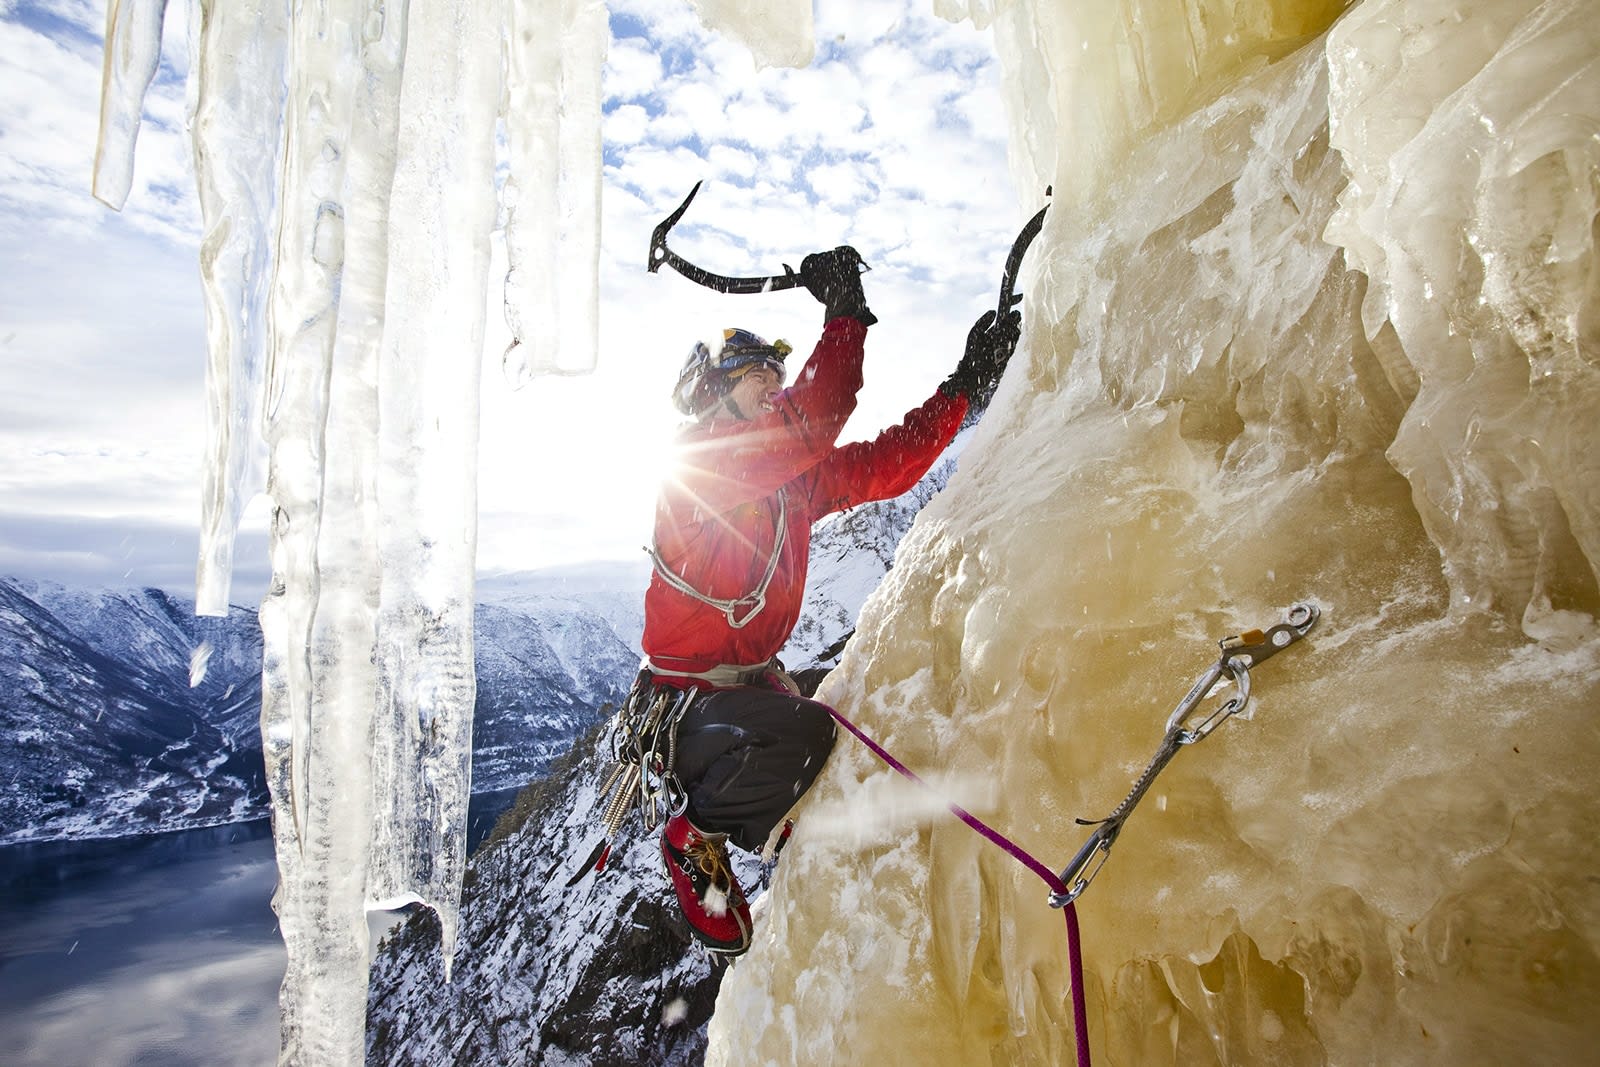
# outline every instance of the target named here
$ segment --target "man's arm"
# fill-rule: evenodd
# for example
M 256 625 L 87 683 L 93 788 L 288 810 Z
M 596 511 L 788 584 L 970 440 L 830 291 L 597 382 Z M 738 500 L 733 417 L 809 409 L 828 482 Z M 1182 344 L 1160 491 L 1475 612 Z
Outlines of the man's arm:
M 839 447 L 814 469 L 810 493 L 816 517 L 869 501 L 892 498 L 911 489 L 939 457 L 958 431 L 969 404 L 963 395 L 950 396 L 940 391 L 905 416 L 901 423 L 880 433 L 873 441 Z
M 746 422 L 708 423 L 685 436 L 680 459 L 679 480 L 696 499 L 697 505 L 715 512 L 767 496 L 828 456 L 855 406 L 862 379 L 863 346 L 867 328 L 854 318 L 840 317 L 827 322 L 819 342 L 792 386 L 779 395 L 772 411 Z

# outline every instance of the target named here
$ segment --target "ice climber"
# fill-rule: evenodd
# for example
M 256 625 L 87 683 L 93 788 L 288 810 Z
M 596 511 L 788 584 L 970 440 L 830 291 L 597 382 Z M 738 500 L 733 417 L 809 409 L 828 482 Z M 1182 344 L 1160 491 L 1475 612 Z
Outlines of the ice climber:
M 994 386 L 1016 346 L 1020 315 L 989 312 L 972 326 L 960 364 L 927 400 L 871 442 L 835 445 L 863 383 L 864 338 L 876 318 L 866 304 L 856 252 L 843 248 L 807 256 L 800 268 L 805 286 L 825 307 L 823 335 L 792 385 L 784 389 L 787 344 L 767 341 L 743 329 L 726 330 L 720 349 L 695 344 L 682 370 L 672 400 L 690 419 L 676 436 L 676 471 L 661 488 L 654 527 L 654 574 L 645 599 L 644 666 L 636 686 L 699 690 L 678 725 L 674 769 L 685 796 L 663 827 L 661 850 L 679 904 L 695 937 L 715 953 L 736 957 L 750 945 L 750 909 L 729 863 L 727 843 L 757 851 L 820 772 L 834 742 L 836 729 L 826 706 L 803 695 L 776 658 L 799 617 L 813 521 L 835 511 L 904 493 L 920 479 L 956 434 L 972 399 Z

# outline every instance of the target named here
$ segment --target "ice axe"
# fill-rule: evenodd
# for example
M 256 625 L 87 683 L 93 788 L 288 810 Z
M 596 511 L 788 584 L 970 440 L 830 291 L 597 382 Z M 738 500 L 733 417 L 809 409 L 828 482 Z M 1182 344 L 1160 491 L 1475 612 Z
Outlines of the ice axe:
M 667 245 L 667 234 L 684 214 L 700 189 L 702 182 L 697 182 L 682 203 L 654 229 L 650 242 L 647 270 L 655 274 L 664 262 L 689 280 L 722 293 L 745 294 L 773 292 L 804 285 L 804 275 L 784 263 L 784 274 L 761 277 L 731 277 L 704 270 L 675 253 Z M 865 263 L 860 263 L 863 271 L 870 269 Z

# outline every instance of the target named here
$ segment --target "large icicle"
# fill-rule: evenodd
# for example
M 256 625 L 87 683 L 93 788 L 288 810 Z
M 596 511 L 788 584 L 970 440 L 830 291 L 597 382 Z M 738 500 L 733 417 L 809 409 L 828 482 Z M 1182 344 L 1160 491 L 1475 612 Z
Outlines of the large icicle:
M 255 485 L 265 438 L 274 581 L 260 613 L 264 639 L 263 735 L 280 871 L 276 905 L 290 960 L 282 994 L 283 1063 L 361 1063 L 363 1058 L 368 910 L 418 900 L 439 913 L 448 975 L 463 864 L 474 688 L 472 629 L 476 512 L 477 409 L 493 193 L 494 128 L 502 106 L 517 169 L 545 183 L 515 211 L 516 321 L 560 322 L 530 370 L 574 372 L 593 366 L 596 316 L 599 80 L 606 30 L 604 7 L 590 0 L 490 4 L 461 0 L 374 5 L 367 0 L 231 5 L 199 0 L 192 16 L 194 148 L 205 228 L 202 261 L 208 316 L 211 445 L 199 579 L 201 610 L 225 610 L 235 524 Z M 158 57 L 161 3 L 115 0 L 108 16 L 105 96 L 96 190 L 115 205 L 126 195 L 142 96 Z M 502 40 L 515 40 L 542 65 L 520 64 L 511 94 L 502 87 Z M 540 284 L 541 269 L 561 275 L 560 287 Z M 555 133 L 531 137 L 524 122 Z
M 500 12 L 475 0 L 413 7 L 400 112 L 400 138 L 406 149 L 395 172 L 389 236 L 390 269 L 381 364 L 377 506 L 382 594 L 378 607 L 378 714 L 374 766 L 376 803 L 369 903 L 417 899 L 436 909 L 442 925 L 446 977 L 457 928 L 456 901 L 463 873 L 475 682 L 472 631 L 476 538 L 476 482 L 477 456 L 479 379 L 493 198 L 494 130 L 500 91 Z
M 374 479 L 378 422 L 376 384 L 387 249 L 382 225 L 393 162 L 393 107 L 405 34 L 404 8 L 367 30 L 361 0 L 342 0 L 298 14 L 293 24 L 281 223 L 270 314 L 272 344 L 266 422 L 271 457 L 268 487 L 273 503 L 273 586 L 260 611 L 266 655 L 262 716 L 281 878 L 275 904 L 289 957 L 282 1004 L 284 1063 L 355 1063 L 361 1054 L 365 1005 L 366 907 L 372 801 L 370 753 L 379 742 L 373 727 L 377 601 L 382 580 L 377 565 Z M 375 83 L 389 88 L 368 94 L 364 87 Z
M 208 440 L 212 452 L 205 466 L 196 590 L 197 613 L 220 616 L 227 612 L 236 531 L 246 503 L 264 488 L 264 446 L 260 425 L 268 339 L 265 324 L 276 233 L 278 174 L 282 159 L 289 10 L 286 0 L 251 5 L 204 0 L 193 5 L 191 39 L 197 42 L 199 61 L 191 77 L 192 133 L 196 176 L 204 233 L 200 256 L 208 338 Z

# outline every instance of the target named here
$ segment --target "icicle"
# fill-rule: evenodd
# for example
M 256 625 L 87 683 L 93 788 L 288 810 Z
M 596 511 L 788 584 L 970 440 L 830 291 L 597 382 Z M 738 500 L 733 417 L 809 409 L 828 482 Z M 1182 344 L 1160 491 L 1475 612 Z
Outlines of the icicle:
M 395 78 L 380 66 L 395 49 L 363 49 L 355 36 L 364 23 L 360 0 L 336 0 L 324 7 L 297 12 L 290 40 L 290 82 L 277 260 L 270 305 L 271 357 L 265 431 L 271 451 L 269 489 L 276 510 L 272 534 L 273 587 L 260 612 L 266 653 L 262 717 L 280 877 L 276 905 L 289 959 L 282 997 L 283 1062 L 359 1063 L 365 1003 L 366 932 L 364 910 L 371 797 L 369 774 L 377 570 L 369 546 L 373 516 L 361 504 L 372 495 L 359 466 L 373 457 L 360 438 L 372 435 L 375 342 L 361 332 L 341 338 L 336 330 L 361 308 L 360 282 L 371 278 L 373 253 L 383 256 L 382 236 L 355 226 L 346 247 L 346 209 L 383 193 L 354 184 L 369 174 L 349 174 L 354 126 L 371 121 L 361 83 L 366 76 Z M 351 307 L 341 317 L 340 299 L 347 251 L 353 264 Z M 388 28 L 401 33 L 403 7 Z
M 196 574 L 197 613 L 220 616 L 227 613 L 234 542 L 240 516 L 249 499 L 264 488 L 264 443 L 261 436 L 261 399 L 267 359 L 266 306 L 271 275 L 278 200 L 276 181 L 282 160 L 289 9 L 287 2 L 242 5 L 209 1 L 195 5 L 191 37 L 197 44 L 199 61 L 193 74 L 192 129 L 196 175 L 204 231 L 200 259 L 208 335 L 207 405 L 209 458 L 204 471 L 199 559 Z
M 144 98 L 159 65 L 166 0 L 108 0 L 99 135 L 94 166 L 93 195 L 113 209 L 120 210 L 131 188 L 134 151 L 139 130 Z
M 401 103 L 400 136 L 407 149 L 395 173 L 389 250 L 391 265 L 380 378 L 379 551 L 384 580 L 379 611 L 379 681 L 374 760 L 376 796 L 369 908 L 417 898 L 435 909 L 441 922 L 446 978 L 455 941 L 458 899 L 463 871 L 475 679 L 472 633 L 476 523 L 476 479 L 462 475 L 477 469 L 477 415 L 490 231 L 494 222 L 493 137 L 500 82 L 498 12 L 474 0 L 459 0 L 449 5 L 413 10 Z
M 593 369 L 597 344 L 600 173 L 601 75 L 609 35 L 605 4 L 599 0 L 512 0 L 507 9 L 505 115 L 509 150 L 509 175 L 505 184 L 505 235 L 510 268 L 505 283 L 505 316 L 515 342 L 505 354 L 505 373 L 515 387 L 543 373 L 584 373 Z

